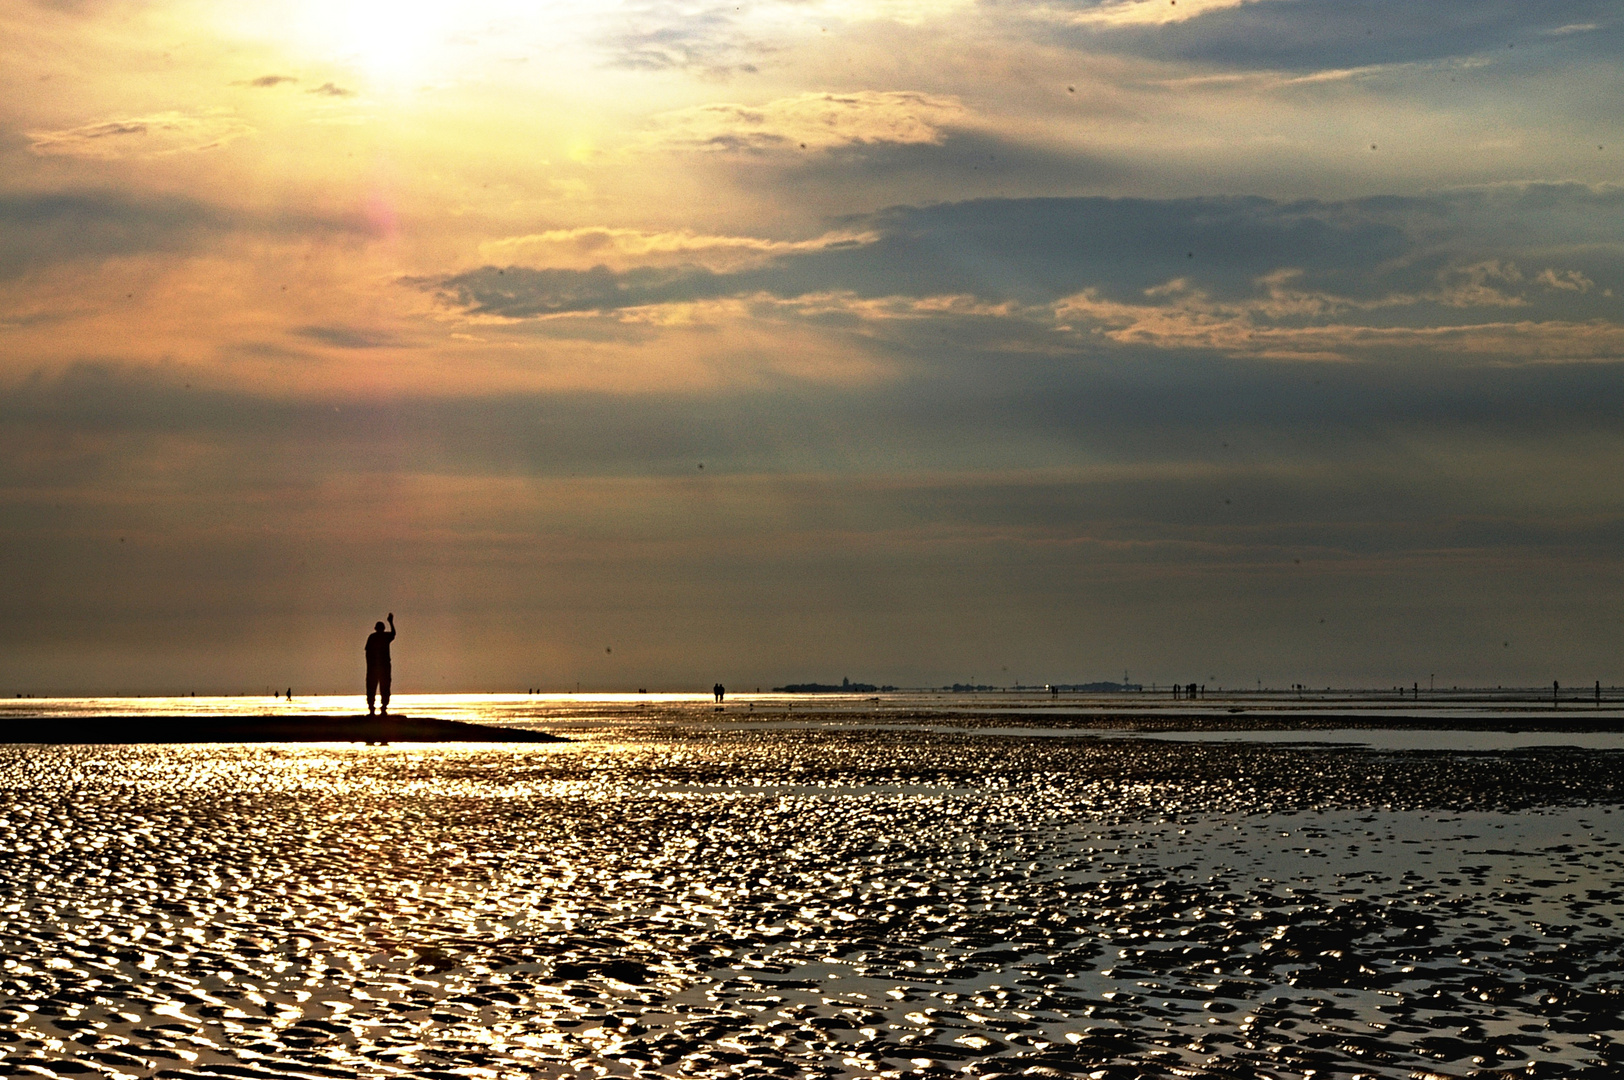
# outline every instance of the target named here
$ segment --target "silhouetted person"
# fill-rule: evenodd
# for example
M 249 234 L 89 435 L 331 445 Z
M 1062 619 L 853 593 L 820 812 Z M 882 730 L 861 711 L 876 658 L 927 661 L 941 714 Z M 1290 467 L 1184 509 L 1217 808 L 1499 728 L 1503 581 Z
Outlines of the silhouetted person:
M 366 666 L 366 693 L 369 715 L 373 715 L 375 692 L 381 696 L 381 713 L 387 715 L 391 689 L 391 668 L 390 645 L 396 635 L 393 623 L 393 614 L 389 613 L 387 631 L 384 622 L 376 622 L 374 631 L 368 638 L 365 645 Z
M 714 685 L 713 690 L 716 702 L 723 702 L 725 695 L 725 687 L 719 683 Z

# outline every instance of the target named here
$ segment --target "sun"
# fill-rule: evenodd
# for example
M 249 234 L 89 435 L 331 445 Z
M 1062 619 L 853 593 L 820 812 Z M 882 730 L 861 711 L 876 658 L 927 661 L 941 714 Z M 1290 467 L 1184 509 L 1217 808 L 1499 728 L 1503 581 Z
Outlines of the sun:
M 291 0 L 290 5 L 257 7 L 246 18 L 256 23 L 262 37 L 277 39 L 293 61 L 313 61 L 348 68 L 376 89 L 404 89 L 465 75 L 496 58 L 542 51 L 556 55 L 577 52 L 576 46 L 590 39 L 608 7 L 608 0 L 302 0 Z
M 422 0 L 314 0 L 303 5 L 303 35 L 320 51 L 355 68 L 379 83 L 399 83 L 432 74 L 441 64 L 443 54 L 454 48 L 460 17 L 467 9 L 455 4 Z

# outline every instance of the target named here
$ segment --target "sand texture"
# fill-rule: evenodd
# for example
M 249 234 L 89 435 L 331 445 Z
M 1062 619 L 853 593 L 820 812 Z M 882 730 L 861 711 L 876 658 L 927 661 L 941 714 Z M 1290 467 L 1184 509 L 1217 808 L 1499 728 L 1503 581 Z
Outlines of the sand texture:
M 545 746 L 17 746 L 0 749 L 0 1073 L 37 1076 L 214 1077 L 839 1077 L 854 1076 L 1333 1077 L 1624 1076 L 1624 943 L 1615 920 L 1624 882 L 1619 752 L 1550 748 L 1474 753 L 897 731 L 727 730 L 650 726 Z

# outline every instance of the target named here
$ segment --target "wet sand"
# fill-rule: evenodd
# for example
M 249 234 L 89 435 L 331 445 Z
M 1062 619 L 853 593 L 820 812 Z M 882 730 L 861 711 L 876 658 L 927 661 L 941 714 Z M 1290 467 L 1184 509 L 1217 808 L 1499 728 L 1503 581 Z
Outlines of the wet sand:
M 396 743 L 401 742 L 549 742 L 565 740 L 545 732 L 425 717 L 388 716 L 264 715 L 208 715 L 82 716 L 67 722 L 44 721 L 12 723 L 0 727 L 0 743 L 91 744 L 297 743 L 322 742 Z
M 0 1074 L 188 1077 L 823 1076 L 1382 1077 L 1498 1075 L 1608 1077 L 1624 1074 L 1624 944 L 1614 917 L 1624 889 L 1624 752 L 1547 747 L 1475 752 L 1004 734 L 721 726 L 693 721 L 577 726 L 577 743 L 472 746 L 13 746 L 0 748 Z

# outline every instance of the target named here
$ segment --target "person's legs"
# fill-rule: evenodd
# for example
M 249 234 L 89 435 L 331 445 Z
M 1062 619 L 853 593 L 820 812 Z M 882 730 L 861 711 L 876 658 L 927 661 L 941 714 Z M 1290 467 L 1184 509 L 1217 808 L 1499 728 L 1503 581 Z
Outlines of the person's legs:
M 391 670 L 386 667 L 379 674 L 378 682 L 381 700 L 381 713 L 387 714 L 390 697 L 391 685 Z
M 375 694 L 379 686 L 379 672 L 369 667 L 366 677 L 366 695 L 369 715 L 374 714 L 374 706 Z M 385 690 L 384 703 L 387 708 L 387 690 Z

